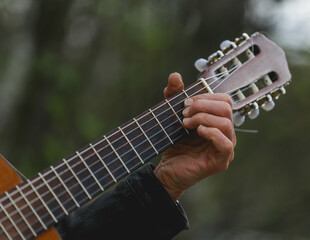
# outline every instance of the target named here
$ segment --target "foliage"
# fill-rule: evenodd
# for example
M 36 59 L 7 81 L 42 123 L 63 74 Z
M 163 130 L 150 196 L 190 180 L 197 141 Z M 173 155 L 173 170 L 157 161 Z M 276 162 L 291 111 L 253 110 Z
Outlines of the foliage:
M 0 121 L 0 151 L 16 166 L 29 177 L 105 133 L 160 101 L 169 73 L 175 71 L 181 72 L 187 85 L 195 80 L 197 73 L 192 66 L 197 57 L 205 57 L 217 50 L 220 41 L 238 36 L 243 32 L 253 32 L 260 29 L 271 33 L 272 25 L 258 25 L 247 17 L 247 0 L 189 1 L 154 1 L 86 0 L 48 1 L 18 0 L 0 2 L 0 108 L 1 112 Z M 301 239 L 310 237 L 308 213 L 310 192 L 308 139 L 310 128 L 310 103 L 307 96 L 310 89 L 309 77 L 309 52 L 300 53 L 306 60 L 304 65 L 295 65 L 296 52 L 292 52 L 291 67 L 294 78 L 286 96 L 280 99 L 275 110 L 252 122 L 248 122 L 244 127 L 260 131 L 255 135 L 239 133 L 235 159 L 230 168 L 226 173 L 207 179 L 187 192 L 183 201 L 191 223 L 191 230 L 181 234 L 176 239 Z

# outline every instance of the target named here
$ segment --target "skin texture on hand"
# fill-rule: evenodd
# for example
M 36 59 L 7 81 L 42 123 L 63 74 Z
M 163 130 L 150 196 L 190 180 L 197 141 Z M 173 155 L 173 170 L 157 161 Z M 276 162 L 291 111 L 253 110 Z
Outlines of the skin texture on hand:
M 183 124 L 186 128 L 194 130 L 191 134 L 169 148 L 163 152 L 161 161 L 154 171 L 155 174 L 171 196 L 175 201 L 180 197 L 185 190 L 201 180 L 209 176 L 223 171 L 227 169 L 234 156 L 234 148 L 236 144 L 236 139 L 232 117 L 232 105 L 230 97 L 225 94 L 200 94 L 184 101 L 185 109 L 183 112 L 184 119 Z M 164 97 L 167 98 L 180 91 L 185 87 L 180 74 L 174 73 L 169 76 L 167 87 L 164 90 Z

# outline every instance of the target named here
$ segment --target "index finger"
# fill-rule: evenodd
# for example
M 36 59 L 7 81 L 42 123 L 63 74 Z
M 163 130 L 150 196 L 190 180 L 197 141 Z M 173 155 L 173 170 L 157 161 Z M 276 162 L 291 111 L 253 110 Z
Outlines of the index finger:
M 209 100 L 218 101 L 222 101 L 227 102 L 232 108 L 232 101 L 229 95 L 224 93 L 216 93 L 212 94 L 206 93 L 205 94 L 201 94 L 194 96 L 188 99 L 192 99 L 193 102 L 200 100 Z M 186 108 L 187 107 L 190 106 L 192 102 L 187 100 L 184 104 Z

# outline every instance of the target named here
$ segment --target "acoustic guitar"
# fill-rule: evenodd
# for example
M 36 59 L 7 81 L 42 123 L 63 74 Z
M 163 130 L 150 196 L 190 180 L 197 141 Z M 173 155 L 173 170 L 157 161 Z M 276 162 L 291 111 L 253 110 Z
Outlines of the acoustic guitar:
M 55 240 L 59 238 L 53 226 L 62 219 L 75 210 L 100 194 L 115 183 L 119 181 L 176 142 L 191 133 L 182 125 L 182 111 L 184 107 L 184 100 L 195 95 L 205 93 L 226 93 L 231 96 L 233 103 L 234 124 L 239 127 L 244 121 L 246 117 L 253 119 L 259 115 L 260 108 L 268 111 L 274 107 L 274 100 L 285 93 L 285 86 L 290 83 L 291 78 L 284 51 L 274 43 L 258 32 L 249 37 L 246 33 L 232 41 L 225 40 L 221 45 L 221 50 L 211 55 L 208 60 L 200 59 L 194 64 L 201 72 L 196 81 L 184 90 L 165 100 L 107 134 L 77 151 L 72 155 L 51 166 L 32 178 L 23 180 L 4 158 L 0 157 L 0 240 L 28 240 L 32 239 L 41 240 Z

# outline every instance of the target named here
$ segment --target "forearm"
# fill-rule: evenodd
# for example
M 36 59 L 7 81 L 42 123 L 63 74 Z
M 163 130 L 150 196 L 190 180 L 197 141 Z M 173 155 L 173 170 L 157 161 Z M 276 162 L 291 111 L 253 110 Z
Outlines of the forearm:
M 96 239 L 96 236 L 108 236 L 114 239 L 132 238 L 137 239 L 170 239 L 182 230 L 188 228 L 188 223 L 187 218 L 182 208 L 174 202 L 153 173 L 153 167 L 147 165 L 130 176 L 115 188 L 102 196 L 95 201 L 76 211 L 60 223 L 57 228 L 64 240 L 69 239 Z

